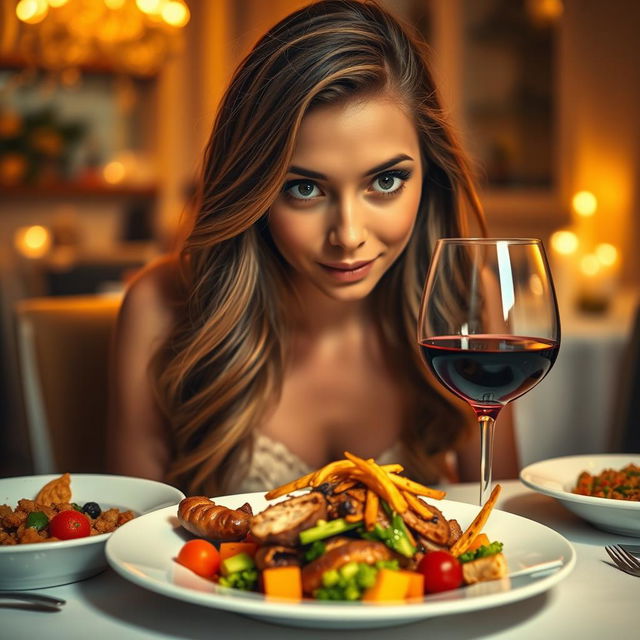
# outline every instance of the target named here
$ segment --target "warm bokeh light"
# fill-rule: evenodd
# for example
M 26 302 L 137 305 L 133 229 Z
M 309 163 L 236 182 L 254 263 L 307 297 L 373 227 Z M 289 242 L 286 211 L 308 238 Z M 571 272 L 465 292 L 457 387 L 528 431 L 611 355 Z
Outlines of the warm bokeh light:
M 144 13 L 149 15 L 156 14 L 160 14 L 161 7 L 164 3 L 164 0 L 136 0 L 136 6 Z
M 553 233 L 551 237 L 551 243 L 552 249 L 558 253 L 565 255 L 570 255 L 576 252 L 579 245 L 579 241 L 577 236 L 574 232 L 566 230 L 561 230 Z
M 109 9 L 116 10 L 122 8 L 125 3 L 125 0 L 104 0 L 105 4 Z
M 106 182 L 110 184 L 119 184 L 124 180 L 126 173 L 125 167 L 123 163 L 118 161 L 113 161 L 106 164 L 103 169 L 103 177 Z
M 28 24 L 36 24 L 42 21 L 46 17 L 49 8 L 47 0 L 20 0 L 16 6 L 16 15 L 19 20 Z
M 538 21 L 543 22 L 555 22 L 561 17 L 564 11 L 564 6 L 562 0 L 527 0 L 527 8 L 531 16 Z
M 600 262 L 597 257 L 593 254 L 586 254 L 580 261 L 580 269 L 582 273 L 588 276 L 594 276 L 600 271 L 602 266 Z
M 589 217 L 594 215 L 597 209 L 597 200 L 594 194 L 588 191 L 580 191 L 573 196 L 572 205 L 575 212 L 579 215 L 585 217 Z
M 618 252 L 615 246 L 611 244 L 607 243 L 599 243 L 595 249 L 595 254 L 600 263 L 605 266 L 613 266 L 617 262 L 618 256 Z
M 49 252 L 52 242 L 51 233 L 47 228 L 40 225 L 33 225 L 31 226 L 18 228 L 15 233 L 14 238 L 14 246 L 22 255 L 28 258 L 35 259 L 42 258 Z
M 163 5 L 161 11 L 161 15 L 164 21 L 168 24 L 175 27 L 183 27 L 189 22 L 190 14 L 187 6 L 182 2 L 175 0 L 170 0 Z
M 64 6 L 70 0 L 47 0 L 49 5 L 53 8 L 56 8 Z

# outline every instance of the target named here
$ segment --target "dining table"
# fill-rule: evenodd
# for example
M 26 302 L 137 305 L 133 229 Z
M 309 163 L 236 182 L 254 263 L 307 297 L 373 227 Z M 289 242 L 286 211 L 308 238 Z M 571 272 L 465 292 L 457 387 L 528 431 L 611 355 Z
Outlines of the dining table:
M 392 627 L 342 630 L 298 628 L 280 625 L 168 597 L 138 586 L 122 577 L 109 567 L 97 576 L 75 583 L 36 590 L 40 593 L 56 596 L 67 601 L 60 611 L 52 612 L 33 611 L 26 608 L 0 608 L 0 637 L 10 639 L 58 638 L 65 639 L 118 640 L 179 638 L 190 639 L 235 638 L 269 640 L 340 638 L 387 640 L 391 637 L 404 640 L 445 638 L 449 640 L 479 638 L 510 639 L 594 639 L 630 637 L 637 633 L 640 596 L 640 579 L 624 573 L 613 566 L 605 551 L 605 545 L 620 543 L 640 543 L 640 539 L 612 534 L 596 529 L 567 510 L 554 499 L 528 489 L 518 480 L 500 481 L 502 489 L 496 508 L 543 524 L 565 537 L 575 549 L 577 561 L 569 575 L 546 591 L 519 601 L 485 609 L 425 618 L 419 621 Z M 475 482 L 447 485 L 447 500 L 476 504 L 479 487 Z

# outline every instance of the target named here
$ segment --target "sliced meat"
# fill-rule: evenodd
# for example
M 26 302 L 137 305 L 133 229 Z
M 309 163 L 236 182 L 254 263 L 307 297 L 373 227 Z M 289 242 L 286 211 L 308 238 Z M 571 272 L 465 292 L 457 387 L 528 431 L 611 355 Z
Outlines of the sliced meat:
M 259 547 L 255 555 L 255 562 L 258 569 L 263 570 L 269 568 L 287 566 L 300 566 L 302 563 L 301 553 L 299 549 L 277 545 L 267 545 Z
M 327 502 L 323 494 L 319 492 L 311 492 L 304 495 L 291 498 L 271 506 L 253 517 L 250 531 L 255 540 L 261 544 L 271 544 L 287 546 L 296 546 L 300 543 L 298 537 L 300 532 L 315 525 L 321 519 L 327 519 Z
M 450 529 L 448 521 L 439 509 L 419 499 L 434 515 L 427 521 L 410 509 L 401 514 L 403 519 L 407 525 L 417 532 L 420 536 L 439 545 L 447 545 L 450 534 Z
M 441 545 L 443 544 L 437 544 L 430 540 L 419 535 L 417 538 L 418 543 L 420 544 L 425 551 L 448 550 L 449 546 L 447 544 Z
M 454 519 L 449 519 L 449 526 L 450 532 L 448 541 L 447 546 L 450 547 L 460 538 L 462 534 L 462 530 L 458 522 Z
M 325 546 L 325 553 L 333 549 L 353 541 L 353 539 L 345 536 L 334 536 L 324 540 Z
M 326 498 L 329 504 L 328 515 L 328 519 L 344 518 L 348 521 L 358 521 L 362 519 L 364 510 L 365 503 L 354 496 L 350 495 L 350 492 L 344 492 L 339 494 L 335 494 Z
M 322 576 L 326 571 L 337 569 L 350 562 L 373 564 L 378 561 L 391 559 L 395 554 L 382 542 L 362 540 L 353 540 L 327 551 L 327 552 L 302 568 L 302 585 L 304 593 L 310 595 L 322 585 Z

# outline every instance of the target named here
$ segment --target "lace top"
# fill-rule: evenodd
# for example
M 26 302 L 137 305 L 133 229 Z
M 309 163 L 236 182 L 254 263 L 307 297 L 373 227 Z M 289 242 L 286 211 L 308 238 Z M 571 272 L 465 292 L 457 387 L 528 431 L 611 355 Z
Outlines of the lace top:
M 272 439 L 264 434 L 258 433 L 255 437 L 252 457 L 248 469 L 248 473 L 239 480 L 235 489 L 238 493 L 261 491 L 267 491 L 293 480 L 314 470 L 286 447 L 283 443 Z M 377 457 L 375 461 L 379 464 L 402 463 L 402 445 L 397 443 Z

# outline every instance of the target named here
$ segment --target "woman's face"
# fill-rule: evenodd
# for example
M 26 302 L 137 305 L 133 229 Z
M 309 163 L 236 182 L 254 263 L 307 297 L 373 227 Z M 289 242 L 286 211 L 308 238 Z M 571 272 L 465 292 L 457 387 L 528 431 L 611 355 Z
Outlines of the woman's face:
M 270 212 L 269 225 L 275 244 L 292 269 L 298 288 L 311 284 L 334 300 L 353 301 L 366 297 L 407 245 L 413 229 L 420 200 L 423 173 L 418 136 L 414 124 L 401 108 L 388 97 L 381 96 L 364 100 L 352 100 L 344 104 L 318 107 L 306 115 L 302 123 L 286 181 Z

